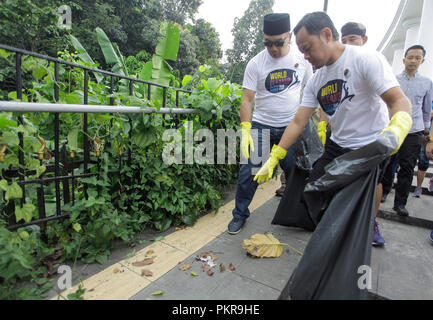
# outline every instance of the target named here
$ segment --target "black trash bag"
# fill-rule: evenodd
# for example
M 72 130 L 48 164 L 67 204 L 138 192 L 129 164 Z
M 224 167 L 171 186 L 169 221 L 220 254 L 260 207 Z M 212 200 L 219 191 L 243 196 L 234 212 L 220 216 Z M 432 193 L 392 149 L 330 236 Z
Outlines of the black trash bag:
M 295 166 L 300 169 L 307 171 L 311 171 L 313 165 L 322 155 L 324 151 L 324 148 L 320 138 L 317 133 L 317 128 L 313 121 L 310 119 L 303 132 L 296 142 L 294 148 L 294 154 Z
M 303 190 L 308 180 L 309 174 L 313 165 L 321 156 L 324 150 L 322 143 L 317 133 L 317 128 L 311 119 L 295 144 L 294 156 L 295 166 L 291 172 L 286 182 L 286 188 L 276 213 L 271 224 L 278 225 L 289 226 L 302 228 L 312 232 L 316 228 L 308 215 L 307 209 L 302 198 Z M 291 213 L 296 212 L 296 214 Z
M 358 286 L 362 274 L 358 273 L 360 266 L 370 266 L 376 191 L 380 163 L 386 159 L 397 146 L 397 139 L 392 133 L 386 132 L 375 142 L 361 149 L 347 153 L 331 162 L 326 168 L 326 173 L 319 180 L 307 185 L 304 191 L 304 197 L 310 218 L 313 224 L 317 226 L 306 248 L 303 256 L 298 266 L 292 275 L 281 295 L 280 299 L 308 300 L 312 299 L 335 300 L 343 299 L 352 300 L 368 299 L 368 290 Z
M 315 231 L 316 226 L 311 219 L 308 213 L 308 209 L 303 199 L 304 189 L 307 183 L 309 176 L 309 172 L 295 166 L 291 172 L 288 179 L 286 181 L 286 188 L 275 215 L 271 223 L 274 225 L 278 225 L 302 228 L 308 231 Z

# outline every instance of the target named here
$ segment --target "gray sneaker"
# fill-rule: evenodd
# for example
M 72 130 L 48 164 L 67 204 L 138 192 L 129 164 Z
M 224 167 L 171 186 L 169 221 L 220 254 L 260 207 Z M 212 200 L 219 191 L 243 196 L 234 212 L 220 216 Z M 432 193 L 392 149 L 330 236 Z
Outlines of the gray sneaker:
M 245 223 L 246 219 L 233 218 L 231 222 L 229 223 L 228 228 L 228 233 L 232 235 L 235 235 L 239 233 Z
M 414 193 L 414 197 L 420 198 L 422 194 L 422 188 L 420 187 L 416 187 Z

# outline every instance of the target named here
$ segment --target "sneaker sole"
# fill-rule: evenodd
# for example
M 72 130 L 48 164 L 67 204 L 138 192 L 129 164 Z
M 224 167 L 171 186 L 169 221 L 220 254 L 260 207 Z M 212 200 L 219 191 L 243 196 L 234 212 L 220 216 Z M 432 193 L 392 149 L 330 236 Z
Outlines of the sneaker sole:
M 227 230 L 228 234 L 233 235 L 235 235 L 239 233 L 242 229 L 239 230 L 235 232 L 228 231 Z
M 373 241 L 372 246 L 375 247 L 383 247 L 386 245 L 384 244 L 374 243 Z

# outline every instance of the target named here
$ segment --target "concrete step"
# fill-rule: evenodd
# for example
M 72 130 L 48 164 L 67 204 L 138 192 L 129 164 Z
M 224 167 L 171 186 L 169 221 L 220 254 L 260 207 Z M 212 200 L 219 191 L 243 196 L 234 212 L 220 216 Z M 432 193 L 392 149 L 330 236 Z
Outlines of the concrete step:
M 398 222 L 413 225 L 430 229 L 433 229 L 433 198 L 430 192 L 423 189 L 423 195 L 419 198 L 414 197 L 413 194 L 414 187 L 412 187 L 408 199 L 406 207 L 409 212 L 410 216 L 408 217 L 399 217 L 393 209 L 395 194 L 395 189 L 392 189 L 390 193 L 387 198 L 385 203 L 381 203 L 379 217 L 392 220 Z

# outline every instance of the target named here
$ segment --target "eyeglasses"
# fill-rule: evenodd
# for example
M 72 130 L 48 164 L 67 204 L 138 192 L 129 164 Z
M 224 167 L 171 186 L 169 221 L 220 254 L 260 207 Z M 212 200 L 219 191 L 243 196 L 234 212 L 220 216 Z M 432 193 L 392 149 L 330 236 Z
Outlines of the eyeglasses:
M 265 46 L 270 48 L 275 45 L 277 47 L 283 47 L 286 39 L 287 39 L 287 37 L 281 40 L 273 41 L 275 42 L 266 39 L 264 42 L 264 44 Z

